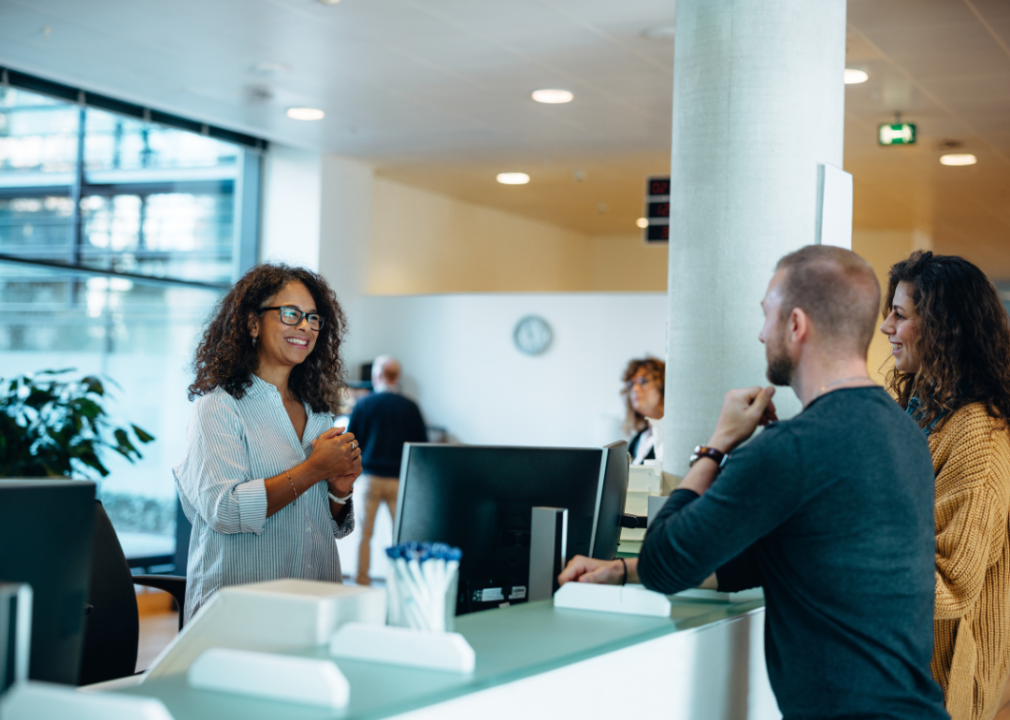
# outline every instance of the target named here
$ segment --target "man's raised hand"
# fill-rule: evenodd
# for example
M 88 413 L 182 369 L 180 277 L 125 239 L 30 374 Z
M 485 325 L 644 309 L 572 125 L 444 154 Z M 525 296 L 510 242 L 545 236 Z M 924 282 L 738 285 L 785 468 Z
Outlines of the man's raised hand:
M 717 426 L 708 445 L 724 452 L 729 452 L 752 435 L 758 426 L 777 420 L 775 408 L 771 400 L 776 388 L 755 386 L 730 391 L 725 395 Z

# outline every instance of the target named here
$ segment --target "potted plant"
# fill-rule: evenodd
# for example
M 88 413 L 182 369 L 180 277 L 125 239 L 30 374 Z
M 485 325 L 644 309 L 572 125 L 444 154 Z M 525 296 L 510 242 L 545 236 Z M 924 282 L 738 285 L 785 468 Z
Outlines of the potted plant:
M 106 477 L 110 472 L 101 460 L 105 452 L 114 451 L 133 463 L 143 456 L 136 445 L 150 443 L 155 438 L 137 426 L 116 427 L 103 405 L 107 398 L 105 386 L 99 377 L 87 376 L 76 380 L 60 378 L 73 369 L 43 371 L 0 381 L 0 477 L 63 477 L 77 475 Z

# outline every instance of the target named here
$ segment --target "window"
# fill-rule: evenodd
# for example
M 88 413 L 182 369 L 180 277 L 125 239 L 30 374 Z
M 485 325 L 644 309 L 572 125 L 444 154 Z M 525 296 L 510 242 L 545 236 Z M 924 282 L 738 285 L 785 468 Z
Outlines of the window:
M 141 448 L 145 458 L 135 465 L 108 454 L 105 459 L 111 473 L 98 490 L 129 555 L 159 556 L 174 553 L 175 499 L 171 468 L 182 458 L 191 405 L 186 398 L 192 356 L 202 325 L 235 276 L 252 264 L 256 253 L 260 152 L 263 142 L 168 116 L 176 127 L 140 118 L 158 114 L 99 97 L 94 108 L 83 93 L 18 74 L 23 86 L 41 86 L 46 95 L 23 87 L 0 86 L 0 378 L 58 368 L 76 368 L 76 374 L 101 374 L 113 380 L 111 411 L 120 423 L 135 423 L 155 436 L 156 441 Z

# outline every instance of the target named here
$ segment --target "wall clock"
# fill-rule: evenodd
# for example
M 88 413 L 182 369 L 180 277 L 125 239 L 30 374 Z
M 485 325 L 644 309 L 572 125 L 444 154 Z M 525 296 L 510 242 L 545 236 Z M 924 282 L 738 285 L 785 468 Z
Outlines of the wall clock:
M 552 338 L 552 331 L 545 319 L 535 315 L 530 315 L 521 318 L 517 323 L 513 331 L 513 340 L 516 347 L 520 352 L 532 356 L 542 354 L 550 345 Z

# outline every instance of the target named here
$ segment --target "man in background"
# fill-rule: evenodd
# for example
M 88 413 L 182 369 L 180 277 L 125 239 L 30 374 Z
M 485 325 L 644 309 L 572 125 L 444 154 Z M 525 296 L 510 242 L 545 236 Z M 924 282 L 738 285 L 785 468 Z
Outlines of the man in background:
M 424 422 L 417 404 L 399 393 L 401 366 L 393 357 L 385 355 L 375 359 L 372 366 L 373 393 L 357 401 L 351 416 L 348 429 L 360 444 L 363 473 L 358 482 L 364 482 L 364 515 L 362 520 L 356 581 L 360 585 L 369 585 L 370 547 L 376 515 L 380 504 L 386 502 L 391 518 L 395 518 L 403 446 L 405 442 L 426 442 L 427 436 Z

